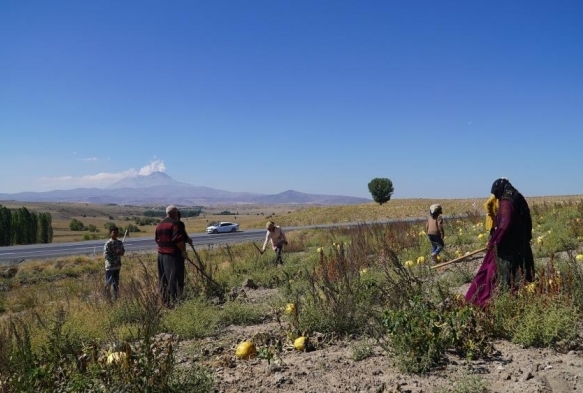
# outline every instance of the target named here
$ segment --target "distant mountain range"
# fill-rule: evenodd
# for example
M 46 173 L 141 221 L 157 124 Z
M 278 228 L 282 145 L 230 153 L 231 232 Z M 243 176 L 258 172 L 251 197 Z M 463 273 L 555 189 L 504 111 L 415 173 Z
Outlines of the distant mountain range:
M 148 205 L 153 204 L 172 204 L 192 206 L 199 205 L 252 204 L 289 204 L 338 205 L 355 204 L 371 202 L 373 199 L 334 195 L 307 194 L 291 190 L 272 195 L 242 192 L 230 192 L 202 186 L 197 186 L 177 181 L 163 172 L 155 172 L 146 176 L 140 175 L 123 179 L 111 185 L 105 189 L 97 188 L 80 188 L 68 190 L 58 190 L 43 192 L 0 193 L 0 200 L 10 200 L 26 202 L 79 202 L 99 204 L 113 203 L 120 204 Z

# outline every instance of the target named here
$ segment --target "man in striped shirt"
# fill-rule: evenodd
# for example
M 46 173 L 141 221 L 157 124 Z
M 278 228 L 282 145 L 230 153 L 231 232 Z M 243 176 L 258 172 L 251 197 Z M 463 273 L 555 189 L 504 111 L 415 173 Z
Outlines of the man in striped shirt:
M 158 246 L 158 268 L 159 288 L 164 304 L 172 308 L 182 293 L 184 287 L 185 271 L 185 260 L 187 256 L 185 245 L 184 233 L 179 224 L 179 210 L 173 205 L 166 207 L 166 216 L 157 226 L 155 232 L 155 239 Z

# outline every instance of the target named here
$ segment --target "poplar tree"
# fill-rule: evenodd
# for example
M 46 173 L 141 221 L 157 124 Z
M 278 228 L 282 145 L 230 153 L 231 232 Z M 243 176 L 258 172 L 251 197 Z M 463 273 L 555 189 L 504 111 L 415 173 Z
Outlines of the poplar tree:
M 0 205 L 0 246 L 8 246 L 12 244 L 12 217 L 11 210 L 6 207 Z

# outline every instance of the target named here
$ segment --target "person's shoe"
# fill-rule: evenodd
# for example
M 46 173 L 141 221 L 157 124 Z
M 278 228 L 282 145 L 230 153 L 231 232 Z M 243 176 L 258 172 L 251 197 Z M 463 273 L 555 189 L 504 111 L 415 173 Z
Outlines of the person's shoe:
M 438 262 L 438 260 L 437 255 L 433 255 L 432 253 L 431 257 L 431 261 L 432 259 L 433 264 L 437 264 Z

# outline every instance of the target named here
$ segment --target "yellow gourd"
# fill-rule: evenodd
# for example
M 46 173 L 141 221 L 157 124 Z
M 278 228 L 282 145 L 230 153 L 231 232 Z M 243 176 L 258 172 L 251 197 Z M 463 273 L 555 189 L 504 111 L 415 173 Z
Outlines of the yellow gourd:
M 112 352 L 107 355 L 106 364 L 109 365 L 127 365 L 128 361 L 127 353 L 123 352 Z
M 307 343 L 307 338 L 303 336 L 296 338 L 293 345 L 295 349 L 299 351 L 303 351 L 306 349 Z
M 235 353 L 237 358 L 246 360 L 249 359 L 257 354 L 257 351 L 255 346 L 252 342 L 248 341 L 243 341 L 237 345 Z
M 293 303 L 289 303 L 286 305 L 285 312 L 287 314 L 293 314 L 296 310 L 296 305 Z

